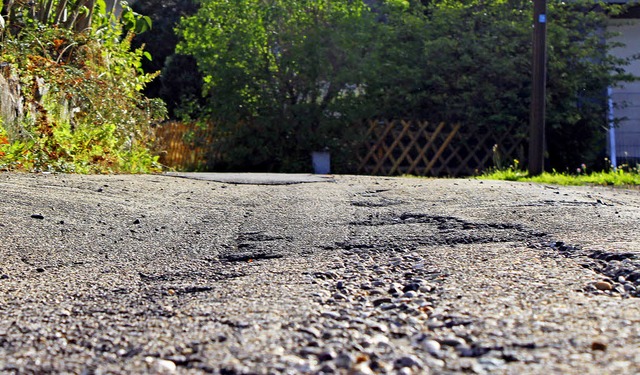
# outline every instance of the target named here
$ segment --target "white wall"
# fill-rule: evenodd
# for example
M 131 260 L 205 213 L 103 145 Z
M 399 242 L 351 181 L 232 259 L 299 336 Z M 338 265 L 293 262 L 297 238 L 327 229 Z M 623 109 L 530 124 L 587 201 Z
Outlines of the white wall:
M 614 87 L 612 90 L 612 98 L 615 103 L 621 104 L 626 102 L 626 107 L 622 108 L 614 109 L 614 117 L 627 117 L 616 130 L 616 150 L 618 158 L 623 158 L 627 157 L 640 158 L 640 82 L 633 82 L 631 83 L 625 83 L 623 87 Z M 616 56 L 627 57 L 640 53 L 640 20 L 636 19 L 615 19 L 610 21 L 609 31 L 620 32 L 620 36 L 613 38 L 613 40 L 622 42 L 627 46 L 615 49 L 611 52 Z M 640 61 L 635 61 L 625 69 L 636 76 L 640 76 Z

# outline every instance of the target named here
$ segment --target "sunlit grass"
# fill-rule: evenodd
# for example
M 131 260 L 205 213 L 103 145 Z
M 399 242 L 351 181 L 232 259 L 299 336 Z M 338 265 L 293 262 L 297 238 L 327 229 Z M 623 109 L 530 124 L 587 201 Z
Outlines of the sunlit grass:
M 595 185 L 625 187 L 640 187 L 640 171 L 638 167 L 631 168 L 627 167 L 622 167 L 615 170 L 604 172 L 594 172 L 586 173 L 579 169 L 576 174 L 553 172 L 546 172 L 538 176 L 530 177 L 528 172 L 513 168 L 509 168 L 502 170 L 495 170 L 479 176 L 478 179 L 517 181 L 543 183 L 549 184 L 578 186 L 583 185 Z

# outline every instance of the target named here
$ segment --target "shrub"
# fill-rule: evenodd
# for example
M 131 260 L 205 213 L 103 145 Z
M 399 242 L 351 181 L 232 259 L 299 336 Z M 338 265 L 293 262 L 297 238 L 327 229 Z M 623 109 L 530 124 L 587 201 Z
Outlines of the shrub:
M 142 49 L 130 50 L 130 44 L 133 32 L 128 32 L 122 39 L 123 25 L 110 21 L 79 32 L 73 29 L 36 20 L 21 23 L 19 28 L 14 28 L 14 33 L 5 33 L 1 46 L 3 61 L 11 66 L 11 74 L 19 77 L 27 115 L 17 124 L 4 124 L 6 128 L 21 128 L 20 133 L 11 134 L 1 149 L 5 154 L 0 161 L 0 168 L 14 170 L 76 172 L 80 173 L 101 172 L 145 172 L 160 169 L 149 149 L 153 141 L 153 125 L 166 116 L 162 101 L 146 99 L 140 92 L 158 74 L 143 74 L 140 61 L 147 55 Z

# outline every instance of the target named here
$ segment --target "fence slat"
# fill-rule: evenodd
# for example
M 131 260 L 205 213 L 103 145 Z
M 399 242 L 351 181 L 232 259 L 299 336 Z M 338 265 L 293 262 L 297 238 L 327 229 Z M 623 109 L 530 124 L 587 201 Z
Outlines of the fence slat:
M 369 160 L 380 148 L 382 144 L 383 144 L 388 133 L 393 127 L 395 123 L 393 122 L 388 122 L 382 134 L 383 135 L 378 136 L 378 140 L 373 147 L 371 147 L 361 163 L 361 167 L 359 169 L 363 167 Z M 370 130 L 374 131 L 377 127 L 380 122 L 375 120 L 370 120 L 371 125 Z
M 419 158 L 416 158 L 410 166 L 407 172 L 409 175 L 415 171 L 418 164 L 419 160 L 421 160 L 426 164 L 428 164 L 428 160 L 426 157 L 426 153 L 429 149 L 444 127 L 446 123 L 442 122 L 437 126 L 434 132 L 428 139 L 427 143 L 419 152 Z
M 395 162 L 389 172 L 389 175 L 393 175 L 397 171 L 399 166 L 404 160 L 409 158 L 409 153 L 411 148 L 415 147 L 417 141 L 421 135 L 425 132 L 429 122 L 420 122 L 419 130 L 417 132 L 413 133 L 410 132 L 407 134 L 410 139 L 409 144 L 405 147 L 400 156 Z M 410 123 L 407 123 L 407 126 L 410 126 Z M 410 162 L 413 164 L 413 158 Z
M 457 133 L 460 128 L 460 124 L 456 124 L 454 128 L 449 134 L 439 149 L 424 170 L 422 174 L 422 175 L 426 175 L 428 174 L 435 163 L 440 157 L 444 151 L 449 145 L 453 138 Z

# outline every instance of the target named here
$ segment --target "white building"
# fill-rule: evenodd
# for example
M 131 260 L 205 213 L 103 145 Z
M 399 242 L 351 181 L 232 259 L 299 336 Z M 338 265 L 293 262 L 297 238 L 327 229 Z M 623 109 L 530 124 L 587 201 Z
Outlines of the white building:
M 640 162 L 640 81 L 624 83 L 621 87 L 611 87 L 611 98 L 614 105 L 611 110 L 612 117 L 624 119 L 610 134 L 609 151 L 616 151 L 610 155 L 616 155 L 618 164 L 626 162 Z M 633 6 L 625 16 L 610 20 L 609 31 L 621 33 L 612 39 L 621 42 L 626 46 L 612 50 L 613 55 L 624 57 L 629 57 L 640 54 L 640 6 Z M 640 60 L 636 60 L 626 67 L 626 71 L 640 77 Z M 630 1 L 615 0 L 610 2 L 625 3 Z

